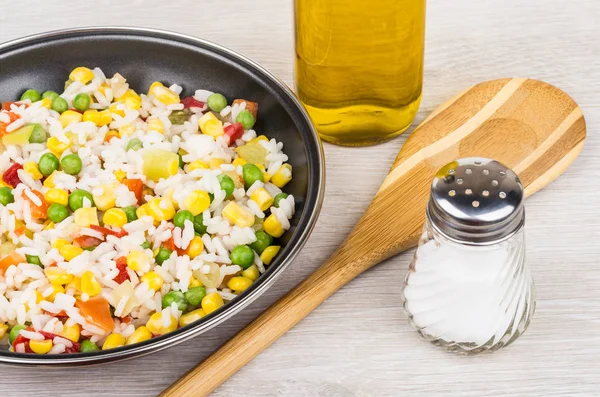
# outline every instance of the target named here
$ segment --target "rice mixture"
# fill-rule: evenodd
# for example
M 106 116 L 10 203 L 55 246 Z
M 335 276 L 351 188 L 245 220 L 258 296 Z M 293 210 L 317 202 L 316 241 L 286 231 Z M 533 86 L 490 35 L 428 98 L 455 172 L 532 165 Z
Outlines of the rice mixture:
M 223 95 L 200 89 L 191 97 L 179 98 L 183 88 L 154 82 L 146 94 L 135 93 L 119 73 L 108 79 L 100 69 L 77 68 L 72 71 L 62 93 L 27 90 L 18 102 L 3 103 L 0 118 L 1 153 L 0 160 L 0 336 L 15 352 L 45 354 L 85 352 L 137 343 L 185 326 L 218 309 L 250 286 L 259 277 L 281 248 L 276 241 L 289 227 L 294 211 L 294 198 L 281 190 L 293 176 L 280 142 L 257 135 L 253 129 L 259 105 L 240 98 L 229 104 Z

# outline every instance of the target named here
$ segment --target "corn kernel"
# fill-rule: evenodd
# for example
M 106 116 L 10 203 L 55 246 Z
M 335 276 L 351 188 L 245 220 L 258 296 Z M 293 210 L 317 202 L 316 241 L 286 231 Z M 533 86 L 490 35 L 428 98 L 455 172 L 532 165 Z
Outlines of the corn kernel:
M 261 187 L 262 188 L 255 189 L 253 193 L 251 194 L 250 198 L 257 203 L 261 211 L 265 211 L 272 205 L 274 200 L 272 196 L 268 192 L 265 188 Z
M 168 105 L 172 104 L 176 104 L 180 102 L 179 95 L 173 91 L 166 87 L 160 82 L 154 82 L 150 87 L 148 93 L 149 95 L 153 96 L 161 102 Z
M 52 248 L 55 248 L 59 250 L 59 249 L 68 244 L 70 244 L 70 242 L 68 240 L 59 238 L 60 239 L 56 239 L 52 245 Z
M 226 218 L 232 223 L 240 227 L 249 227 L 253 225 L 255 221 L 254 215 L 248 210 L 242 207 L 235 202 L 231 201 L 224 207 L 222 211 L 222 215 Z
M 106 96 L 107 94 L 106 90 L 109 88 L 111 88 L 105 83 L 103 83 L 98 86 L 98 90 L 102 95 Z M 92 100 L 94 100 L 94 98 L 92 95 Z
M 49 267 L 44 269 L 44 273 L 46 277 L 51 284 L 56 285 L 64 285 L 70 283 L 73 279 L 73 275 L 67 273 L 64 269 L 55 266 Z
M 204 161 L 200 160 L 195 160 L 185 166 L 185 171 L 189 173 L 190 172 L 197 169 L 209 169 L 209 166 Z
M 164 124 L 160 119 L 156 118 L 152 118 L 147 120 L 147 129 L 150 131 L 155 131 L 161 134 L 164 134 Z
M 142 342 L 151 339 L 153 335 L 152 334 L 148 329 L 148 328 L 144 326 L 140 326 L 128 337 L 125 343 L 125 345 L 129 345 Z
M 255 138 L 254 138 L 247 142 L 247 144 L 255 144 L 262 140 L 263 141 L 268 142 L 269 140 L 265 135 L 261 135 Z
M 200 190 L 195 190 L 187 196 L 184 200 L 183 204 L 186 209 L 191 212 L 194 216 L 198 215 L 210 207 L 210 198 L 207 192 Z
M 91 297 L 97 295 L 101 292 L 101 286 L 91 271 L 87 271 L 82 274 L 81 279 L 81 292 L 85 293 Z
M 114 115 L 115 114 L 121 116 L 119 117 L 124 117 L 125 115 L 125 111 L 122 109 L 120 109 L 118 104 L 112 104 L 109 108 L 110 112 Z
M 116 101 L 124 103 L 126 107 L 132 110 L 138 110 L 141 106 L 141 97 L 132 89 L 128 89 L 124 95 L 118 98 L 116 98 Z
M 278 170 L 271 178 L 271 183 L 282 189 L 292 178 L 292 169 L 291 165 L 287 164 L 283 164 Z
M 175 209 L 175 210 L 179 210 L 180 208 L 178 201 L 173 198 L 173 195 L 175 191 L 175 188 L 170 188 L 166 190 L 163 196 L 165 198 L 169 199 L 172 203 Z
M 62 205 L 67 207 L 68 201 L 68 193 L 65 189 L 60 189 L 52 188 L 47 191 L 45 195 L 45 199 L 48 204 L 52 204 L 54 203 Z
M 89 208 L 81 208 L 77 209 L 74 213 L 74 220 L 75 224 L 81 227 L 89 227 L 90 225 L 94 225 L 98 226 L 99 222 L 97 212 L 97 207 L 91 207 Z
M 196 309 L 194 310 L 189 312 L 181 316 L 179 320 L 179 327 L 183 327 L 192 323 L 200 319 L 206 315 L 206 313 L 202 310 L 204 309 Z
M 247 161 L 240 157 L 234 159 L 232 163 L 233 165 L 237 167 L 238 166 L 243 166 L 247 164 Z
M 76 276 L 74 276 L 72 281 L 66 285 L 65 286 L 65 290 L 73 289 L 76 293 L 80 293 L 82 292 L 81 287 L 81 278 Z
M 248 288 L 253 282 L 253 280 L 243 277 L 236 276 L 238 277 L 233 277 L 229 280 L 227 284 L 228 288 L 234 291 L 235 292 L 242 292 Z
M 98 112 L 98 118 L 96 122 L 96 126 L 101 127 L 107 125 L 113 120 L 112 115 L 109 109 L 107 109 Z
M 50 151 L 58 157 L 61 157 L 62 153 L 71 145 L 70 139 L 68 143 L 64 143 L 57 138 L 58 137 L 52 136 L 54 137 L 50 137 L 47 141 L 47 146 Z
M 135 132 L 135 128 L 134 126 L 130 124 L 126 124 L 126 125 L 119 128 L 118 132 L 120 137 L 127 136 L 132 134 Z
M 203 285 L 196 277 L 192 276 L 190 279 L 188 286 L 188 290 L 190 288 L 202 286 Z
M 163 323 L 162 314 L 163 316 L 162 310 L 161 312 L 157 312 L 152 315 L 146 324 L 146 326 L 150 332 L 154 335 L 161 335 L 175 330 L 178 324 L 176 319 L 171 315 L 169 313 L 170 321 L 169 325 L 165 327 Z
M 78 342 L 80 337 L 81 328 L 78 323 L 73 323 L 73 325 L 69 325 L 65 324 L 63 327 L 63 330 L 58 334 L 61 336 L 74 342 Z
M 23 163 L 23 170 L 29 174 L 34 180 L 38 180 L 42 179 L 43 176 L 39 170 L 38 166 L 35 162 L 31 161 Z
M 278 218 L 274 214 L 270 214 L 265 220 L 263 224 L 264 230 L 265 232 L 274 237 L 279 237 L 285 232 Z
M 52 104 L 52 100 L 49 98 L 45 98 L 41 100 L 42 105 L 41 106 L 45 108 L 50 109 Z
M 281 246 L 269 246 L 261 253 L 260 257 L 264 264 L 268 265 L 272 262 L 273 258 L 277 255 L 280 250 Z
M 69 79 L 73 81 L 77 81 L 86 84 L 91 81 L 94 77 L 93 71 L 86 67 L 78 67 L 74 69 L 73 69 L 71 73 L 69 75 Z
M 82 253 L 83 253 L 83 249 L 80 247 L 74 245 L 68 244 L 59 249 L 59 252 L 67 262 L 73 259 Z
M 260 274 L 257 265 L 253 265 L 242 271 L 242 276 L 249 279 L 253 281 L 255 281 L 259 278 Z
M 211 158 L 209 162 L 209 165 L 210 169 L 219 169 L 221 165 L 226 163 L 227 162 L 223 159 L 219 158 Z
M 103 218 L 103 222 L 105 226 L 111 226 L 121 228 L 127 223 L 127 216 L 124 210 L 117 208 L 111 208 L 105 212 Z
M 215 311 L 224 305 L 223 298 L 216 292 L 208 294 L 203 298 L 201 302 L 201 306 L 203 310 L 207 315 Z
M 105 142 L 109 142 L 114 138 L 119 138 L 120 136 L 119 132 L 115 130 L 110 130 L 105 134 L 104 141 Z
M 0 340 L 4 338 L 8 329 L 8 325 L 4 323 L 0 323 Z
M 204 247 L 203 243 L 202 238 L 198 236 L 193 236 L 195 237 L 191 240 L 189 244 L 186 252 L 188 256 L 192 259 L 193 259 L 202 253 Z
M 139 218 L 141 218 L 145 216 L 150 216 L 148 212 L 148 204 L 144 204 L 142 205 L 136 209 L 136 216 Z
M 83 118 L 81 119 L 85 122 L 91 122 L 95 124 L 96 126 L 98 123 L 100 118 L 98 110 L 92 109 L 87 109 L 83 114 Z
M 176 212 L 174 208 L 173 204 L 169 199 L 165 198 L 153 198 L 147 203 L 148 205 L 147 209 L 148 213 L 155 221 L 159 222 L 165 220 L 170 220 L 174 217 Z
M 52 340 L 47 339 L 49 340 L 30 340 L 29 342 L 29 346 L 34 353 L 39 354 L 45 354 L 49 352 L 52 348 L 53 344 Z
M 144 251 L 131 251 L 127 256 L 126 261 L 127 259 L 127 265 L 131 270 L 136 271 L 143 270 L 150 261 L 150 260 Z
M 53 302 L 55 298 L 58 293 L 62 293 L 64 294 L 66 292 L 64 287 L 61 285 L 56 284 L 52 284 L 53 292 L 47 297 L 45 299 L 50 302 Z
M 266 183 L 270 181 L 271 177 L 271 175 L 266 172 L 266 169 L 264 165 L 262 164 L 257 164 L 257 167 L 262 171 L 263 177 L 263 182 Z
M 38 304 L 44 300 L 44 298 L 41 292 L 37 290 L 35 291 L 36 299 L 36 304 Z
M 153 271 L 151 271 L 141 276 L 141 281 L 147 283 L 150 289 L 151 289 L 155 291 L 161 290 L 160 289 L 164 283 L 164 281 L 162 277 L 157 273 Z
M 207 122 L 211 120 L 214 120 L 219 121 L 217 117 L 211 112 L 210 111 L 208 112 L 198 119 L 198 125 L 201 131 L 204 133 L 204 127 Z
M 218 137 L 224 135 L 224 131 L 223 124 L 220 120 L 216 119 L 212 119 L 205 122 L 201 131 L 202 131 L 203 134 L 208 135 L 216 139 Z
M 123 171 L 119 169 L 119 170 L 114 171 L 113 173 L 119 182 L 122 183 L 126 176 L 127 176 L 126 172 Z
M 112 183 L 110 184 L 102 185 L 92 189 L 92 194 L 94 202 L 97 208 L 101 211 L 106 211 L 110 209 L 115 207 L 117 198 L 115 192 L 115 190 L 119 184 L 117 183 Z
M 124 346 L 125 342 L 125 338 L 121 335 L 116 333 L 111 333 L 106 339 L 102 347 L 102 350 L 106 350 Z
M 64 112 L 59 116 L 59 120 L 64 128 L 73 123 L 77 123 L 82 121 L 83 115 L 75 111 L 71 110 L 68 110 Z

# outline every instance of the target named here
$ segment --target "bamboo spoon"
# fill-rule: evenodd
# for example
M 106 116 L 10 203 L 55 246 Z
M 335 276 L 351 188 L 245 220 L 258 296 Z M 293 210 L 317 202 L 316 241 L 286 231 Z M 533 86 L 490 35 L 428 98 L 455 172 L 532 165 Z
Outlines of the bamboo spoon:
M 431 180 L 438 169 L 449 162 L 462 157 L 480 156 L 495 159 L 509 166 L 518 173 L 525 187 L 526 196 L 531 195 L 558 177 L 573 161 L 582 149 L 586 135 L 585 120 L 579 107 L 567 94 L 546 83 L 530 79 L 512 78 L 485 82 L 474 86 L 443 104 L 421 123 L 407 140 L 366 212 L 342 245 L 319 269 L 264 312 L 198 366 L 190 371 L 160 395 L 164 397 L 207 395 L 311 312 L 333 293 L 360 274 L 376 264 L 415 245 L 425 219 L 425 210 Z

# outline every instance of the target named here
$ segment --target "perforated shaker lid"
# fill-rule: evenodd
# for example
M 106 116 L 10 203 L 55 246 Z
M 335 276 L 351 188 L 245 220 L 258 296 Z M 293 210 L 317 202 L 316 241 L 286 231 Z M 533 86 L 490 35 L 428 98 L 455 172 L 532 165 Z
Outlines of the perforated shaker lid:
M 432 226 L 451 240 L 474 245 L 489 245 L 508 238 L 522 227 L 524 220 L 524 188 L 516 173 L 504 165 L 494 160 L 473 157 L 461 159 L 450 163 L 440 169 L 432 182 L 430 198 L 427 209 L 427 216 Z

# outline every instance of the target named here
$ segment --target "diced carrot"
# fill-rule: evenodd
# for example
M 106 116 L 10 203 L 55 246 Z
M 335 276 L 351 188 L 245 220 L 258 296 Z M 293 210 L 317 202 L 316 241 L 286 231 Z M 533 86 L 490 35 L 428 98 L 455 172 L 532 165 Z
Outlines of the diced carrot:
M 95 237 L 82 235 L 74 238 L 74 242 L 82 248 L 85 249 L 89 248 L 96 247 L 104 241 Z
M 105 235 L 112 235 L 118 237 L 123 237 L 127 235 L 128 234 L 123 228 L 120 232 L 119 230 L 118 232 L 108 228 L 100 226 L 95 225 L 91 225 L 89 226 L 92 230 L 97 231 Z
M 116 259 L 116 266 L 119 271 L 119 274 L 112 280 L 119 284 L 123 283 L 125 281 L 130 279 L 129 275 L 127 271 L 127 261 L 126 257 L 123 256 Z
M 129 179 L 125 178 L 124 180 L 123 178 L 123 184 L 126 185 L 129 190 L 134 193 L 137 199 L 139 205 L 140 204 L 141 204 L 143 196 L 143 183 L 141 179 Z
M 26 258 L 16 252 L 12 252 L 0 260 L 0 271 L 3 272 L 7 270 L 11 265 L 17 265 L 21 263 L 25 263 L 26 262 Z
M 4 122 L 0 122 L 0 137 L 6 134 L 7 133 L 6 128 L 9 125 L 21 117 L 17 114 L 9 111 L 7 113 L 9 117 L 9 122 L 5 123 Z
M 79 310 L 80 314 L 90 323 L 106 331 L 112 331 L 114 327 L 114 322 L 111 316 L 108 301 L 102 297 L 97 297 L 91 298 L 84 302 L 78 299 L 76 300 L 75 305 Z
M 47 219 L 47 213 L 48 205 L 43 194 L 36 190 L 32 190 L 32 193 L 36 195 L 40 199 L 41 203 L 39 206 L 34 203 L 23 190 L 22 197 L 28 201 L 30 205 L 31 215 L 33 219 L 42 220 Z
M 2 105 L 1 110 L 10 111 L 11 109 L 11 105 L 15 104 L 15 105 L 19 106 L 23 106 L 26 108 L 30 106 L 30 105 L 25 103 L 11 102 L 3 102 Z
M 255 119 L 257 118 L 258 107 L 258 103 L 245 100 L 246 99 L 235 99 L 232 104 L 237 104 L 241 105 L 242 103 L 246 103 L 245 109 L 251 112 Z

